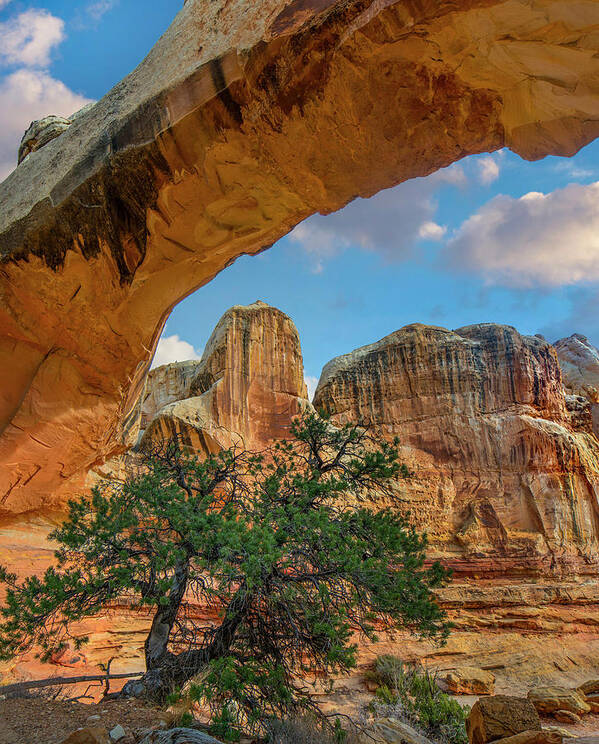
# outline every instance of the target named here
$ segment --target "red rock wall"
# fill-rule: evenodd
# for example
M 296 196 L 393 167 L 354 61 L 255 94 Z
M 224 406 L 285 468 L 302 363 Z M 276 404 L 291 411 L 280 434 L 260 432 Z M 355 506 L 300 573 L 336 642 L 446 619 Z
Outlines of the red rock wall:
M 410 178 L 424 176 L 467 155 L 509 147 L 527 159 L 572 154 L 599 135 L 599 5 L 593 1 L 554 0 L 189 0 L 140 66 L 57 137 L 25 159 L 0 187 L 0 370 L 0 514 L 18 514 L 61 503 L 60 486 L 123 448 L 123 423 L 139 395 L 157 341 L 171 307 L 242 255 L 259 253 L 312 213 L 335 211 L 359 195 L 365 197 Z

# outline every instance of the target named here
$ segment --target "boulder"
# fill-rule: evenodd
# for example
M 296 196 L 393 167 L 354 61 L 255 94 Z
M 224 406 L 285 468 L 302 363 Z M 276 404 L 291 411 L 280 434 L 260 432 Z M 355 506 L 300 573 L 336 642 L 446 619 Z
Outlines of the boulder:
M 562 734 L 545 730 L 540 731 L 525 731 L 513 736 L 498 740 L 497 744 L 561 744 L 562 740 Z
M 558 734 L 563 738 L 576 738 L 576 735 L 570 731 L 562 727 L 556 726 L 545 726 L 542 731 L 549 733 L 554 733 Z
M 71 124 L 71 120 L 60 116 L 51 115 L 39 120 L 32 122 L 24 134 L 18 152 L 18 163 L 20 164 L 27 156 L 43 147 L 49 142 L 64 133 Z
M 558 722 L 566 724 L 576 724 L 581 722 L 581 718 L 578 714 L 568 710 L 558 710 L 552 715 Z
M 405 722 L 385 718 L 376 721 L 368 730 L 363 733 L 360 739 L 360 744 L 433 744 L 430 740 L 418 732 Z
M 442 678 L 446 685 L 449 692 L 454 694 L 477 695 L 492 695 L 494 691 L 495 676 L 490 672 L 476 667 L 463 666 L 450 671 Z
M 184 728 L 175 728 L 167 731 L 159 730 L 154 731 L 147 735 L 139 744 L 220 744 L 222 743 L 207 734 L 196 730 Z
M 558 711 L 569 711 L 581 715 L 590 712 L 591 708 L 578 691 L 563 687 L 553 686 L 547 687 L 539 687 L 531 689 L 528 694 L 528 698 L 532 703 L 539 713 L 552 714 Z
M 86 727 L 84 728 L 79 728 L 62 741 L 61 744 L 112 744 L 108 733 L 106 729 L 102 727 Z
M 118 723 L 109 733 L 110 740 L 113 742 L 118 742 L 126 737 L 126 733 L 123 727 Z
M 479 699 L 474 705 L 466 721 L 466 728 L 469 740 L 473 744 L 485 744 L 526 732 L 541 732 L 541 722 L 537 711 L 530 701 L 526 699 L 502 695 L 498 695 Z

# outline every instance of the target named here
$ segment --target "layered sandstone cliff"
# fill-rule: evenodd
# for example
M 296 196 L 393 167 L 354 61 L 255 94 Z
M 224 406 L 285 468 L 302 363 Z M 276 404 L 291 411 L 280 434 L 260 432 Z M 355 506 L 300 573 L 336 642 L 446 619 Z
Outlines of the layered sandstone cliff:
M 371 345 L 334 360 L 324 367 L 313 403 L 329 412 L 335 421 L 367 422 L 384 437 L 400 436 L 403 456 L 416 476 L 398 492 L 398 501 L 430 535 L 433 547 L 461 572 L 494 575 L 551 575 L 565 570 L 596 574 L 599 555 L 599 443 L 593 433 L 574 426 L 564 391 L 560 367 L 554 347 L 537 337 L 524 337 L 511 327 L 483 324 L 452 330 L 420 325 L 408 326 Z
M 186 444 L 200 451 L 210 450 L 236 443 L 252 449 L 261 449 L 273 440 L 289 436 L 290 423 L 302 408 L 309 405 L 303 374 L 303 364 L 299 336 L 291 319 L 279 310 L 259 301 L 247 306 L 234 306 L 223 315 L 207 343 L 201 361 L 182 369 L 178 366 L 176 373 L 185 379 L 172 388 L 171 396 L 180 391 L 173 401 L 154 410 L 156 402 L 168 399 L 160 391 L 163 379 L 171 379 L 174 370 L 171 365 L 151 372 L 142 408 L 142 420 L 145 424 L 142 446 L 150 439 L 164 440 L 174 435 L 180 436 Z
M 0 187 L 0 366 L 3 375 L 0 396 L 0 514 L 12 515 L 60 506 L 67 494 L 60 489 L 123 447 L 129 432 L 122 428 L 141 392 L 156 342 L 170 310 L 185 295 L 206 283 L 239 255 L 261 252 L 311 213 L 334 211 L 353 199 L 431 172 L 468 154 L 508 147 L 531 160 L 549 154 L 571 155 L 599 134 L 599 4 L 588 0 L 259 0 L 250 2 L 189 0 L 143 63 L 99 102 L 49 132 L 41 125 L 27 134 L 21 154 L 30 153 Z

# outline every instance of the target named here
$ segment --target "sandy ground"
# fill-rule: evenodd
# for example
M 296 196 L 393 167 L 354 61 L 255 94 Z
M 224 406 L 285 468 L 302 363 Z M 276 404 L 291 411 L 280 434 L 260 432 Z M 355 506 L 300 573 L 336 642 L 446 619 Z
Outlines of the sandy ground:
M 102 726 L 109 731 L 119 723 L 128 735 L 120 744 L 136 744 L 149 729 L 159 726 L 165 716 L 165 712 L 136 700 L 119 700 L 90 704 L 78 702 L 52 701 L 40 696 L 0 700 L 0 744 L 58 744 L 79 727 L 90 726 Z M 371 700 L 372 696 L 357 679 L 351 679 L 347 685 L 339 684 L 334 692 L 327 695 L 315 695 L 326 712 L 343 712 L 355 717 L 360 707 Z M 599 715 L 590 714 L 583 717 L 582 722 L 576 725 L 559 724 L 551 717 L 542 717 L 543 728 L 557 726 L 570 732 L 573 737 L 599 736 Z M 473 696 L 455 696 L 461 704 L 472 706 L 478 698 Z M 99 720 L 90 720 L 91 716 L 100 716 Z M 510 692 L 500 690 L 504 695 Z
M 91 705 L 73 702 L 49 701 L 40 697 L 0 700 L 0 744 L 58 744 L 79 727 L 88 726 L 102 726 L 109 731 L 119 723 L 128 735 L 120 744 L 133 744 L 138 741 L 143 731 L 158 725 L 164 714 L 137 701 L 107 701 L 103 703 Z M 88 721 L 88 717 L 100 715 L 100 721 Z

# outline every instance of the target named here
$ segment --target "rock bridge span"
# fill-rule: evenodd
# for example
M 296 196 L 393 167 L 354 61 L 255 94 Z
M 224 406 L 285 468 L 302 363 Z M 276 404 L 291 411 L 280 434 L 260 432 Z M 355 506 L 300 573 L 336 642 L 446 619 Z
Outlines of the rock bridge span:
M 335 211 L 357 196 L 368 196 L 413 177 L 424 176 L 467 155 L 507 147 L 528 159 L 572 154 L 599 134 L 599 4 L 593 0 L 272 0 L 187 0 L 169 29 L 138 68 L 56 138 L 24 160 L 0 188 L 0 509 L 6 516 L 56 507 L 77 486 L 89 467 L 123 448 L 127 417 L 138 394 L 163 325 L 172 307 L 241 255 L 262 252 L 311 213 Z

